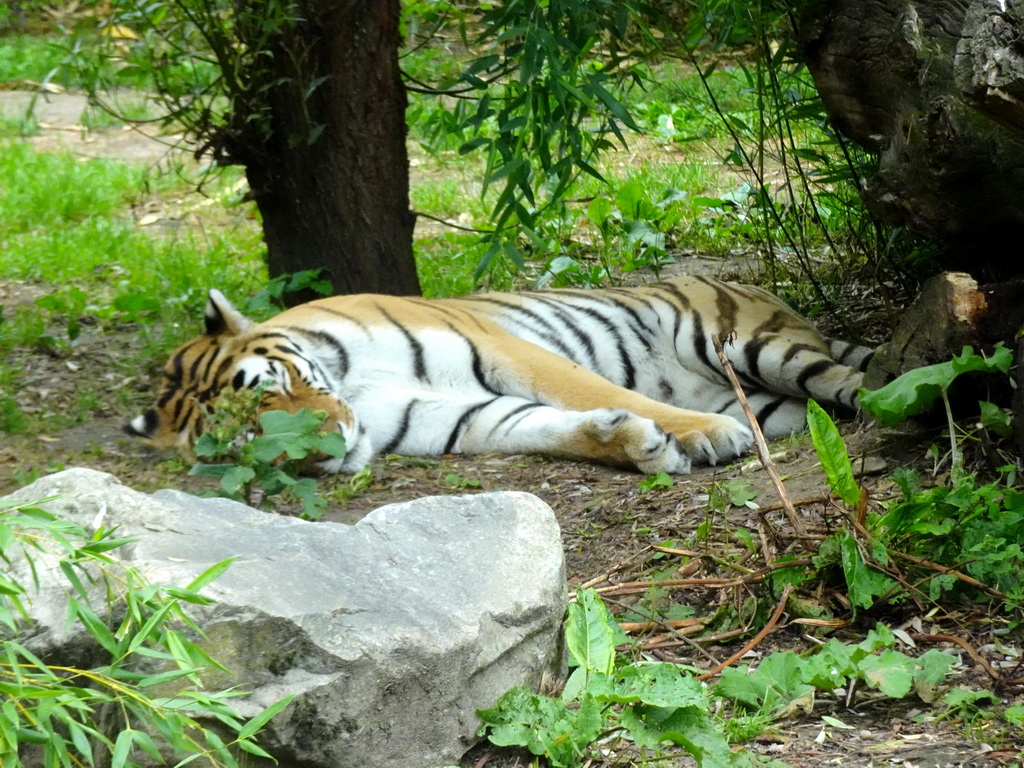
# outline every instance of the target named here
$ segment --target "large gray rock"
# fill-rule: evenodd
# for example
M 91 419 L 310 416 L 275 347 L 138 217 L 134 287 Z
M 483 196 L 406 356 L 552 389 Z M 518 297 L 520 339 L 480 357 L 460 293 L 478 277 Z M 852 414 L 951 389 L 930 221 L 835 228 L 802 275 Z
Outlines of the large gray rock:
M 561 670 L 560 628 L 566 601 L 563 559 L 557 523 L 547 505 L 527 493 L 428 498 L 378 509 L 354 526 L 308 522 L 261 512 L 222 499 L 200 499 L 174 490 L 148 495 L 126 488 L 113 475 L 76 468 L 40 480 L 8 497 L 33 501 L 61 493 L 44 508 L 87 527 L 119 525 L 119 534 L 139 538 L 115 553 L 154 582 L 184 585 L 215 562 L 237 555 L 229 570 L 203 592 L 218 601 L 207 608 L 189 608 L 209 637 L 208 650 L 235 674 L 230 678 L 203 677 L 210 687 L 235 685 L 254 693 L 234 706 L 247 716 L 292 692 L 297 698 L 266 730 L 260 742 L 284 764 L 299 764 L 306 768 L 416 768 L 454 762 L 471 746 L 478 723 L 475 713 L 514 685 L 537 685 L 545 673 Z M 36 600 L 37 646 L 63 642 L 63 603 Z

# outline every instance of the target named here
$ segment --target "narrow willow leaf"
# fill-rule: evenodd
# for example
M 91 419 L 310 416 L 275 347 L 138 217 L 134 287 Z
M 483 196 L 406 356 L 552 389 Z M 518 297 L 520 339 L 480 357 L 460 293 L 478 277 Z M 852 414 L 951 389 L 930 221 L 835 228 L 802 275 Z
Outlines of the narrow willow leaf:
M 236 557 L 232 557 L 214 564 L 208 568 L 187 585 L 187 589 L 191 591 L 198 592 L 225 572 L 231 565 L 235 561 Z
M 288 706 L 294 698 L 294 695 L 289 695 L 276 702 L 265 709 L 247 722 L 241 729 L 238 734 L 239 739 L 249 739 L 275 716 Z
M 134 742 L 132 729 L 125 729 L 118 734 L 111 760 L 110 768 L 124 768 L 131 751 Z

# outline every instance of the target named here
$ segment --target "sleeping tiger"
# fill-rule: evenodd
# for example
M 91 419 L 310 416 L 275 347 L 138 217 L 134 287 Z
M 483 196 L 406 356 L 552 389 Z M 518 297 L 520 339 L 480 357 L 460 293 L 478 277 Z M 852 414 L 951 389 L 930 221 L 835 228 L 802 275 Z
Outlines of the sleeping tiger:
M 824 339 L 808 322 L 763 289 L 685 275 L 646 287 L 483 294 L 442 300 L 371 295 L 336 296 L 292 308 L 258 325 L 247 319 L 217 290 L 210 290 L 203 335 L 178 348 L 165 367 L 162 390 L 155 407 L 127 424 L 125 430 L 160 447 L 188 451 L 202 433 L 218 393 L 225 388 L 265 388 L 261 409 L 299 410 L 305 405 L 328 412 L 327 423 L 345 436 L 347 456 L 319 463 L 328 472 L 358 472 L 377 454 L 437 455 L 459 453 L 539 454 L 601 463 L 648 472 L 688 473 L 692 463 L 713 464 L 734 458 L 748 448 L 753 438 L 712 346 L 711 335 L 734 338 L 729 354 L 765 434 L 775 437 L 805 428 L 805 398 L 853 409 L 870 349 Z

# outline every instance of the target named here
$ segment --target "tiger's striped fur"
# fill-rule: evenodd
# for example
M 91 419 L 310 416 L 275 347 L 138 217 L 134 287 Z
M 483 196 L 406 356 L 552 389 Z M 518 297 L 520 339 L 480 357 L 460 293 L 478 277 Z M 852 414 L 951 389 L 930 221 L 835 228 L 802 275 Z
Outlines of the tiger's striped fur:
M 728 352 L 766 435 L 779 436 L 804 428 L 805 398 L 853 409 L 870 349 L 823 339 L 808 321 L 759 288 L 688 275 L 645 287 L 488 294 L 441 300 L 370 295 L 338 296 L 295 307 L 257 326 L 241 316 L 217 290 L 210 291 L 205 334 L 177 349 L 165 368 L 163 387 L 155 408 L 131 422 L 125 430 L 160 447 L 189 448 L 204 430 L 205 414 L 222 388 L 266 386 L 264 407 L 297 410 L 307 405 L 324 410 L 345 436 L 349 450 L 345 459 L 322 462 L 326 471 L 358 471 L 376 454 L 535 453 L 599 462 L 651 472 L 688 473 L 692 461 L 711 464 L 738 456 L 753 439 L 712 346 L 711 335 L 734 339 Z

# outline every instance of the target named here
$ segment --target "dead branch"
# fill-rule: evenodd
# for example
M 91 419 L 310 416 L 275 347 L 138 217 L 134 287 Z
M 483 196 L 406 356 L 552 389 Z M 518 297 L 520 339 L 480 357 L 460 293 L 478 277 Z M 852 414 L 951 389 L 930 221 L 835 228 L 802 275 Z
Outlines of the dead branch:
M 766 440 L 754 414 L 751 409 L 733 368 L 725 352 L 722 341 L 714 334 L 711 339 L 727 376 L 736 394 L 738 401 L 746 416 L 754 436 L 756 451 L 761 462 L 775 487 L 787 516 L 797 536 L 801 537 L 805 536 L 805 530 L 788 495 L 775 466 L 770 457 Z
M 787 585 L 784 589 L 782 594 L 771 617 L 764 627 L 747 643 L 737 652 L 711 670 L 699 676 L 698 680 L 705 681 L 720 673 L 723 669 L 733 664 L 755 647 L 763 640 L 779 621 L 786 606 L 789 596 L 793 590 L 793 585 Z

